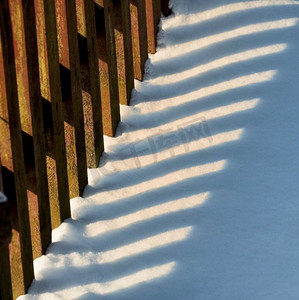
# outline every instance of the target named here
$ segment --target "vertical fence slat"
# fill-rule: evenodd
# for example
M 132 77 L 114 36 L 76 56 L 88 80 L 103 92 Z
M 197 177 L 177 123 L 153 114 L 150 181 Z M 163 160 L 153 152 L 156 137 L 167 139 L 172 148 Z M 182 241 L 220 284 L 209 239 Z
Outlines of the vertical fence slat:
M 120 104 L 128 105 L 130 100 L 132 90 L 134 87 L 134 80 L 133 57 L 132 47 L 131 24 L 130 7 L 129 0 L 114 0 L 114 20 L 115 28 L 117 61 L 118 71 L 119 97 Z
M 66 7 L 66 14 L 67 28 L 70 70 L 71 84 L 71 100 L 73 125 L 75 133 L 75 146 L 76 150 L 73 157 L 76 161 L 76 165 L 77 169 L 74 175 L 78 181 L 78 190 L 71 193 L 71 197 L 81 196 L 84 188 L 87 183 L 87 167 L 86 152 L 85 137 L 84 126 L 83 103 L 82 99 L 80 62 L 78 40 L 76 9 L 76 4 L 75 0 L 64 0 Z M 73 187 L 74 182 L 70 181 L 70 192 Z
M 152 54 L 154 54 L 156 51 L 156 37 L 155 32 L 156 34 L 155 21 L 155 9 L 154 5 L 155 0 L 146 0 L 146 18 L 147 28 L 148 48 L 148 52 Z
M 110 88 L 111 110 L 112 126 L 110 134 L 106 134 L 113 136 L 115 135 L 116 128 L 120 119 L 119 97 L 118 82 L 117 67 L 116 50 L 114 29 L 113 10 L 113 4 L 111 0 L 104 0 L 104 16 L 105 22 L 106 44 L 109 74 Z M 104 111 L 106 109 L 103 107 Z
M 58 200 L 55 195 L 53 195 L 52 200 L 54 201 L 57 199 L 57 203 L 51 204 L 55 209 L 51 209 L 52 221 L 54 218 L 55 226 L 59 225 L 62 221 L 70 216 L 69 192 L 67 170 L 66 151 L 64 131 L 61 84 L 60 79 L 59 56 L 58 52 L 57 35 L 55 9 L 55 4 L 54 0 L 43 0 L 44 13 L 43 11 L 45 23 L 46 44 L 48 68 L 50 95 L 51 104 L 54 148 L 54 153 L 55 165 L 53 166 L 54 161 L 52 159 L 52 163 L 51 167 L 56 171 L 51 173 L 57 178 Z
M 158 26 L 161 14 L 161 1 L 159 0 L 146 0 L 146 13 L 147 27 L 148 47 L 148 52 L 152 54 L 156 53 L 156 39 L 158 30 Z
M 55 154 L 54 139 L 53 120 L 51 103 L 50 82 L 48 67 L 48 57 L 47 50 L 46 33 L 43 0 L 35 0 L 36 22 L 38 52 L 39 72 L 42 101 L 43 121 L 44 121 L 43 128 L 45 136 L 46 146 L 46 161 L 49 197 L 50 203 L 51 221 L 52 229 L 53 229 L 59 226 L 61 221 L 60 212 L 60 208 L 58 190 L 58 176 L 56 167 Z
M 161 0 L 161 10 L 163 14 L 165 17 L 169 16 L 170 12 L 169 5 L 169 0 Z
M 130 4 L 129 0 L 121 0 L 122 20 L 123 30 L 124 48 L 125 66 L 126 80 L 127 98 L 127 102 L 122 104 L 129 104 L 130 99 L 132 91 L 134 87 L 134 77 L 133 54 L 132 42 L 131 27 L 131 23 Z
M 26 50 L 27 66 L 28 86 L 30 103 L 32 130 L 34 149 L 34 185 L 36 185 L 36 193 L 38 200 L 38 219 L 36 231 L 40 240 L 39 253 L 36 250 L 35 257 L 42 255 L 51 241 L 51 229 L 50 212 L 48 187 L 46 158 L 45 139 L 43 127 L 43 120 L 41 94 L 39 76 L 39 68 L 35 17 L 34 0 L 22 0 L 23 4 L 23 9 L 24 29 Z
M 104 150 L 103 133 L 101 111 L 100 81 L 99 74 L 98 54 L 97 45 L 95 14 L 95 5 L 93 0 L 77 0 L 77 15 L 79 36 L 81 71 L 82 89 L 85 129 L 85 133 L 87 161 L 87 166 L 90 168 L 98 167 L 100 156 Z
M 119 99 L 118 80 L 117 70 L 116 51 L 114 30 L 113 17 L 113 4 L 111 0 L 98 0 L 96 7 L 97 32 L 98 46 L 99 69 L 100 75 L 101 94 L 102 104 L 102 108 L 103 130 L 104 134 L 110 136 L 114 136 L 118 123 L 120 120 Z
M 95 5 L 93 0 L 85 0 L 85 9 L 86 31 L 87 38 L 88 60 L 89 67 L 90 73 L 90 82 L 92 101 L 93 125 L 93 151 L 95 152 L 94 159 L 90 161 L 89 167 L 98 167 L 99 162 L 101 154 L 104 150 L 103 132 L 102 115 L 102 109 L 100 89 L 100 81 L 99 68 L 98 53 L 97 38 L 95 18 Z
M 10 140 L 5 141 L 11 144 L 11 150 L 13 161 L 13 169 L 14 175 L 17 206 L 17 211 L 19 235 L 15 235 L 16 244 L 13 244 L 13 247 L 20 250 L 17 255 L 21 261 L 21 266 L 15 267 L 12 262 L 12 275 L 14 283 L 18 285 L 14 291 L 14 297 L 26 292 L 34 276 L 32 250 L 28 209 L 28 203 L 26 189 L 26 180 L 24 158 L 23 152 L 19 150 L 23 149 L 22 143 L 18 96 L 15 65 L 14 54 L 12 39 L 12 31 L 8 0 L 4 0 L 0 2 L 0 30 L 3 60 L 3 65 L 5 80 L 6 95 L 10 134 Z M 17 256 L 14 261 L 18 261 Z M 18 268 L 21 267 L 21 272 Z M 19 242 L 17 238 L 19 236 Z M 2 148 L 1 153 L 2 156 Z
M 154 16 L 155 24 L 154 22 L 155 30 L 155 39 L 156 43 L 155 43 L 157 46 L 157 37 L 159 26 L 160 19 L 162 15 L 161 9 L 162 7 L 161 8 L 162 3 L 161 5 L 161 0 L 156 0 L 154 3 Z
M 134 77 L 139 80 L 143 79 L 144 66 L 146 61 L 148 57 L 147 29 L 146 22 L 146 13 L 145 0 L 130 0 L 131 22 L 132 35 L 133 53 L 134 73 Z
M 12 22 L 12 27 L 14 50 L 16 70 L 18 93 L 19 106 L 22 136 L 24 158 L 25 162 L 26 180 L 27 195 L 28 201 L 30 226 L 33 250 L 33 257 L 35 258 L 42 255 L 42 246 L 39 219 L 39 210 L 38 208 L 39 196 L 37 192 L 36 179 L 36 172 L 34 158 L 33 133 L 32 118 L 36 117 L 31 114 L 30 100 L 30 96 L 32 96 L 32 83 L 29 84 L 29 75 L 27 62 L 28 60 L 25 41 L 24 12 L 22 0 L 9 0 L 10 10 L 10 14 Z M 27 20 L 26 24 L 31 21 Z
M 81 84 L 80 65 L 77 30 L 76 5 L 75 0 L 56 0 L 55 2 L 57 29 L 58 27 L 59 55 L 61 74 L 61 79 L 63 100 L 65 133 L 67 160 L 68 168 L 69 186 L 70 198 L 82 195 L 84 187 L 87 183 L 87 174 L 86 151 L 85 142 L 84 121 Z
M 155 4 L 154 7 L 155 19 L 156 33 L 157 35 L 158 30 L 158 26 L 161 16 L 162 5 L 161 0 L 157 0 L 153 3 Z

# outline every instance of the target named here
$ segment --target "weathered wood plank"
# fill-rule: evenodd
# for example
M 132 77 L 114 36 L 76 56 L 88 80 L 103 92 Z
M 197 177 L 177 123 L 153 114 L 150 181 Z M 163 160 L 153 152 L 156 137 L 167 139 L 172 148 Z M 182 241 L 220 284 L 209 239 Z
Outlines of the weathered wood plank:
M 69 190 L 71 198 L 82 195 L 83 190 L 87 182 L 87 169 L 86 154 L 83 109 L 80 68 L 76 10 L 76 4 L 75 0 L 55 0 L 56 18 L 58 29 L 58 37 L 60 53 L 59 58 L 61 65 L 61 79 L 63 100 L 65 128 L 65 133 L 69 182 Z
M 55 160 L 55 165 L 53 158 L 48 160 L 48 168 L 52 172 L 48 172 L 48 175 L 56 177 L 50 182 L 55 182 L 57 179 L 57 194 L 55 194 L 55 187 L 51 187 L 50 191 L 51 191 L 53 202 L 57 199 L 55 203 L 51 203 L 51 208 L 52 220 L 55 224 L 54 227 L 60 225 L 62 221 L 70 216 L 69 190 L 68 183 L 66 151 L 63 117 L 62 94 L 60 76 L 59 56 L 58 49 L 55 9 L 55 4 L 54 0 L 43 0 L 43 16 L 48 16 L 44 18 L 45 22 L 46 50 L 47 59 L 48 65 L 49 90 L 50 96 L 51 105 L 53 133 L 54 151 L 53 155 Z
M 81 75 L 83 94 L 82 92 L 83 102 L 86 147 L 87 157 L 87 166 L 90 168 L 98 167 L 100 156 L 104 150 L 103 133 L 101 110 L 100 81 L 99 73 L 98 54 L 95 17 L 95 5 L 93 0 L 76 0 L 77 10 L 77 20 L 79 35 L 79 44 L 81 68 Z
M 165 17 L 169 16 L 170 12 L 169 5 L 169 0 L 161 0 L 161 9 L 162 13 Z
M 146 0 L 146 14 L 147 26 L 148 46 L 148 52 L 152 54 L 156 52 L 157 39 L 158 25 L 160 20 L 161 12 L 161 1 L 159 0 Z
M 118 74 L 119 98 L 120 104 L 128 105 L 130 100 L 132 90 L 134 87 L 134 80 L 133 57 L 132 47 L 131 24 L 130 7 L 129 0 L 113 0 L 114 8 L 114 23 L 115 27 L 116 47 L 117 58 Z
M 156 30 L 155 34 L 157 35 L 159 22 L 160 22 L 161 14 L 161 7 L 162 9 L 161 4 L 162 6 L 161 1 L 162 0 L 157 0 L 155 1 L 154 2 L 154 10 L 155 22 L 154 26 L 155 24 L 155 30 Z
M 146 17 L 146 13 L 145 0 L 130 0 L 131 23 L 132 35 L 133 54 L 134 72 L 134 77 L 139 80 L 143 80 L 143 75 L 145 63 L 148 57 L 148 49 L 147 34 Z
M 37 192 L 36 179 L 36 174 L 34 158 L 33 133 L 32 118 L 34 118 L 31 113 L 28 71 L 27 64 L 27 56 L 25 40 L 24 15 L 24 11 L 22 3 L 22 0 L 9 0 L 11 18 L 12 22 L 12 28 L 15 60 L 17 81 L 19 105 L 22 135 L 23 148 L 25 164 L 27 194 L 29 210 L 29 216 L 31 233 L 33 250 L 33 257 L 35 258 L 42 255 L 42 245 L 39 221 L 39 210 L 38 208 L 39 196 Z
M 154 1 L 156 0 L 146 0 L 146 18 L 147 28 L 148 48 L 148 52 L 152 54 L 154 54 L 156 51 L 156 35 L 155 20 Z
M 35 184 L 36 192 L 38 203 L 38 219 L 36 231 L 39 232 L 40 237 L 40 251 L 35 253 L 35 257 L 42 255 L 51 241 L 51 226 L 50 215 L 49 196 L 47 174 L 45 139 L 43 127 L 44 121 L 43 122 L 42 104 L 40 83 L 37 41 L 34 2 L 34 0 L 22 0 L 23 7 L 24 31 L 26 50 L 26 59 L 28 83 L 28 87 L 30 103 L 30 112 L 32 127 L 32 131 L 34 151 L 33 184 Z
M 51 103 L 50 82 L 48 67 L 48 59 L 46 35 L 43 0 L 35 0 L 36 22 L 38 52 L 39 70 L 41 89 L 43 119 L 44 123 L 43 128 L 45 136 L 46 146 L 46 154 L 47 173 L 49 196 L 50 202 L 51 220 L 52 230 L 61 224 L 60 209 L 58 190 L 58 185 L 56 165 L 55 156 L 54 137 L 53 120 Z
M 87 170 L 86 147 L 85 141 L 84 120 L 83 107 L 81 83 L 81 78 L 80 61 L 78 39 L 77 23 L 76 10 L 76 0 L 65 0 L 66 10 L 67 24 L 68 38 L 69 58 L 70 64 L 71 86 L 71 93 L 73 116 L 73 124 L 75 131 L 75 143 L 76 151 L 77 167 L 78 189 L 79 187 L 78 193 L 72 196 L 81 196 L 83 192 L 84 188 L 88 182 L 87 179 Z
M 102 106 L 103 132 L 106 136 L 114 136 L 118 123 L 120 120 L 119 97 L 118 82 L 117 67 L 116 52 L 113 17 L 113 5 L 112 0 L 98 0 L 96 7 L 97 35 L 100 79 Z

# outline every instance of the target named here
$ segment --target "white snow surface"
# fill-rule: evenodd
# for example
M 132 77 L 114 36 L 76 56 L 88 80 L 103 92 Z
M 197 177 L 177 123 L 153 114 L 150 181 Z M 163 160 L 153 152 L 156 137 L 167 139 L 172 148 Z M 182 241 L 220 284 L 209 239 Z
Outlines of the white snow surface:
M 7 197 L 0 191 L 0 203 L 5 203 L 7 201 Z
M 98 169 L 89 170 L 89 183 L 82 198 L 71 199 L 72 218 L 67 220 L 53 232 L 53 242 L 44 256 L 35 260 L 36 277 L 26 295 L 19 298 L 23 300 L 46 299 L 169 300 L 178 299 L 227 300 L 299 300 L 299 36 L 299 2 L 278 0 L 258 1 L 210 0 L 171 0 L 173 15 L 161 19 L 157 53 L 150 56 L 146 66 L 145 81 L 136 83 L 130 106 L 121 108 L 122 119 L 115 138 L 105 138 L 106 147 Z

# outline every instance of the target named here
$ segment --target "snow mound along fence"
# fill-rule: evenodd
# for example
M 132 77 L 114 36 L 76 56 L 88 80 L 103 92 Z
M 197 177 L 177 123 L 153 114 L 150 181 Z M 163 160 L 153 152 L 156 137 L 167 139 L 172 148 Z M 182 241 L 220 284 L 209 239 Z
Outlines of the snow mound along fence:
M 60 225 L 62 221 L 70 216 L 70 198 L 82 195 L 83 190 L 87 182 L 87 168 L 97 167 L 104 148 L 103 135 L 114 136 L 120 117 L 119 104 L 128 104 L 134 84 L 134 79 L 142 80 L 145 62 L 149 53 L 156 52 L 156 34 L 161 13 L 168 15 L 168 0 L 2 0 L 0 4 L 0 146 L 3 181 L 3 191 L 8 199 L 1 192 L 0 213 L 0 300 L 15 299 L 26 292 L 34 276 L 33 259 L 43 255 L 51 241 L 51 231 Z

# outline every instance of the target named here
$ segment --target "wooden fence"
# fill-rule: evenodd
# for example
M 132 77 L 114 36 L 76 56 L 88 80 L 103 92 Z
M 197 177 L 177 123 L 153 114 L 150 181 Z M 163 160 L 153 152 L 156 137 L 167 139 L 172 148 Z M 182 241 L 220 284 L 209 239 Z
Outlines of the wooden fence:
M 87 168 L 97 167 L 101 154 L 104 149 L 103 134 L 113 136 L 120 118 L 119 104 L 128 104 L 135 79 L 142 80 L 145 62 L 149 53 L 156 52 L 156 37 L 157 27 L 161 13 L 168 15 L 168 0 L 0 0 L 0 146 L 3 184 L 0 188 L 8 198 L 8 202 L 0 202 L 0 300 L 13 299 L 26 292 L 34 276 L 33 259 L 43 255 L 51 240 L 51 231 L 70 215 L 70 198 L 80 196 L 87 182 Z

